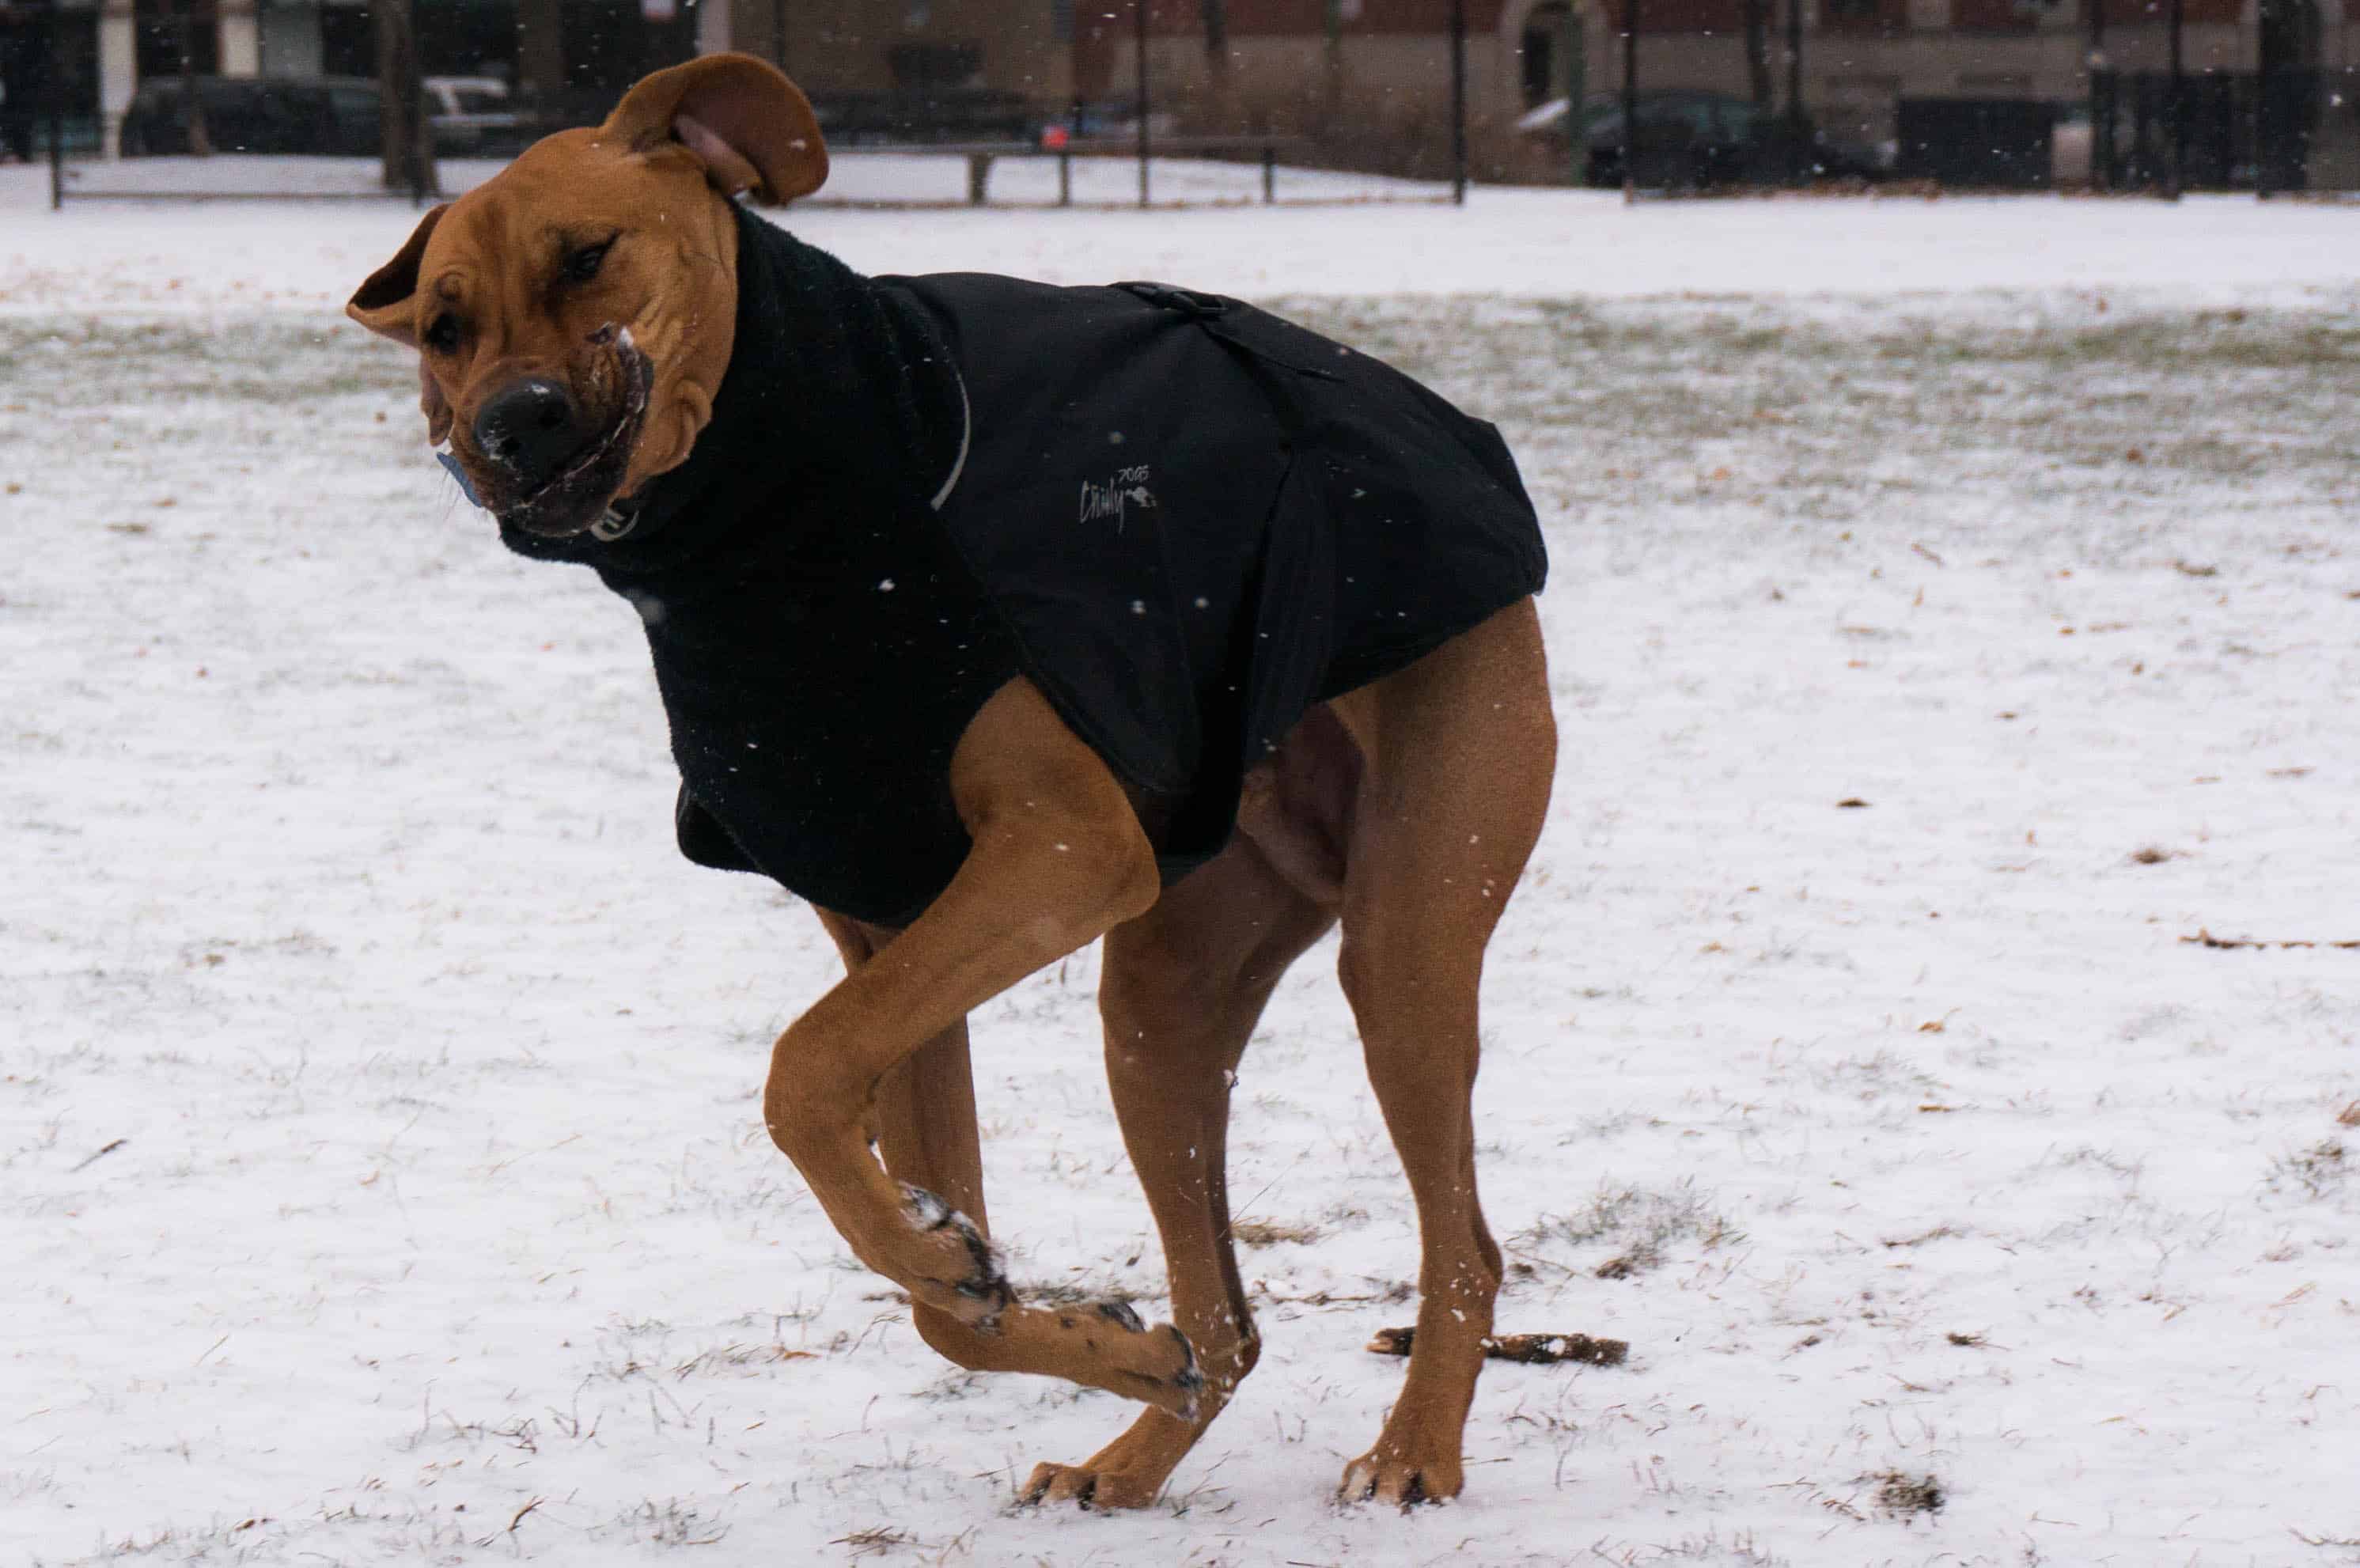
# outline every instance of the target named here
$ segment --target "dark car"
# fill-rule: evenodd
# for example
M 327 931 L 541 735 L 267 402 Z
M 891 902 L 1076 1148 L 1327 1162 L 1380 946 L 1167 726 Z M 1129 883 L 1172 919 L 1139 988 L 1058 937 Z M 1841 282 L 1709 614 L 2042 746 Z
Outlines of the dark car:
M 212 152 L 369 156 L 380 151 L 380 103 L 378 84 L 366 78 L 237 78 L 175 75 L 154 77 L 140 85 L 124 118 L 120 147 L 125 157 L 179 155 L 192 151 L 185 88 L 193 86 Z
M 1635 143 L 1638 183 L 1648 186 L 1705 187 L 1779 182 L 1796 175 L 1820 180 L 1879 180 L 1890 173 L 1872 149 L 1831 140 L 1807 124 L 1798 129 L 1786 115 L 1765 111 L 1749 100 L 1695 89 L 1655 89 L 1638 93 Z M 1591 187 L 1617 187 L 1622 183 L 1625 138 L 1623 106 L 1619 94 L 1587 100 L 1583 112 L 1584 176 Z M 1528 115 L 1528 126 L 1563 141 L 1566 116 Z
M 979 87 L 939 86 L 884 92 L 814 93 L 811 98 L 815 120 L 832 146 L 894 146 L 935 143 L 1030 141 L 1033 134 L 1034 114 L 1031 100 L 1017 92 Z

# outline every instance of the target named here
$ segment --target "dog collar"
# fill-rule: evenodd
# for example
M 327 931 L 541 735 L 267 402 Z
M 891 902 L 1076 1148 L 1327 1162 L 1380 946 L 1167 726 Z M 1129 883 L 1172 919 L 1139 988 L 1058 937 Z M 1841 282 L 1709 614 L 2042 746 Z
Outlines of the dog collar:
M 639 526 L 640 507 L 637 503 L 610 503 L 588 531 L 601 542 L 613 542 L 628 536 Z M 449 451 L 437 449 L 432 455 L 458 485 L 465 499 L 480 509 L 487 509 L 475 490 L 464 467 Z M 965 457 L 965 443 L 962 440 L 961 463 Z M 947 484 L 941 495 L 946 495 L 950 487 Z
M 639 520 L 639 508 L 635 504 L 627 511 L 621 504 L 610 503 L 597 520 L 591 525 L 590 533 L 602 542 L 613 542 L 628 536 L 636 528 Z
M 480 509 L 487 509 L 474 489 L 464 469 L 449 451 L 438 448 L 433 452 L 435 459 L 456 482 L 466 500 Z

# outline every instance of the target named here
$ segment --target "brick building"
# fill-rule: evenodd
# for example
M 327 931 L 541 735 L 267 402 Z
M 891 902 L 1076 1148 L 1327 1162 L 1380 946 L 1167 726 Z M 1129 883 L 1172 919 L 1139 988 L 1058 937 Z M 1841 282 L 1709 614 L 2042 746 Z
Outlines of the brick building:
M 1131 97 L 1138 15 L 1129 0 L 416 0 L 421 51 L 430 73 L 508 75 L 552 100 L 604 101 L 643 71 L 699 49 L 740 49 L 777 60 L 816 93 L 962 84 L 1022 93 L 1050 114 L 1075 100 L 1123 101 Z M 2135 72 L 2164 68 L 2167 0 L 1639 0 L 1641 82 L 1785 99 L 1788 4 L 1802 5 L 1802 96 L 1812 116 L 1835 135 L 1873 141 L 1889 136 L 1902 98 L 2086 99 L 2091 57 L 2088 5 L 2103 4 L 2103 64 Z M 1317 136 L 1331 158 L 1435 173 L 1448 154 L 1448 0 L 1142 0 L 1154 103 L 1190 129 L 1276 131 Z M 195 70 L 237 74 L 369 73 L 374 60 L 370 10 L 348 0 L 61 0 L 60 67 L 111 126 L 143 75 L 177 69 L 185 49 Z M 1465 0 L 1470 139 L 1479 175 L 1546 176 L 1542 149 L 1513 126 L 1528 107 L 1572 90 L 1594 95 L 1619 88 L 1624 0 Z M 2280 64 L 2360 68 L 2360 0 L 2183 0 L 2186 69 L 2197 73 L 2251 73 L 2266 50 Z M 2322 156 L 2355 143 L 2353 93 L 2327 98 Z M 1766 73 L 1748 61 L 1748 7 L 1765 21 Z

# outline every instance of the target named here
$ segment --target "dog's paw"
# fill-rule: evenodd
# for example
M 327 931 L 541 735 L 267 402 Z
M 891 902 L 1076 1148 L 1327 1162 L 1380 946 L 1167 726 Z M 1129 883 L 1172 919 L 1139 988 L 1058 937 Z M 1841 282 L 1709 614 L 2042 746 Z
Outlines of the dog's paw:
M 1372 1501 L 1405 1510 L 1419 1504 L 1442 1502 L 1458 1496 L 1464 1485 L 1462 1460 L 1455 1451 L 1419 1457 L 1393 1451 L 1391 1445 L 1382 1441 L 1376 1448 L 1347 1465 L 1338 1494 L 1338 1501 L 1348 1503 Z
M 1005 1278 L 998 1254 L 973 1222 L 933 1192 L 908 1183 L 901 1183 L 904 1214 L 913 1229 L 940 1241 L 956 1269 L 947 1277 L 931 1275 L 929 1280 L 946 1300 L 932 1302 L 978 1331 L 990 1333 L 1004 1312 L 1015 1302 L 1014 1293 Z
M 1191 1343 L 1175 1325 L 1163 1324 L 1158 1331 L 1149 1331 L 1129 1309 L 1118 1303 L 1102 1303 L 1098 1310 L 1109 1318 L 1117 1315 L 1108 1308 L 1119 1306 L 1128 1333 L 1140 1340 L 1138 1359 L 1145 1364 L 1130 1371 L 1128 1379 L 1139 1386 L 1137 1398 L 1184 1421 L 1192 1421 L 1198 1416 L 1205 1381 Z
M 1075 1367 L 1065 1375 L 1141 1401 L 1186 1421 L 1196 1418 L 1206 1384 L 1192 1345 L 1177 1327 L 1170 1324 L 1146 1325 L 1126 1303 L 1106 1301 L 1091 1306 L 1055 1309 L 1044 1324 L 1065 1353 L 1087 1356 L 1087 1367 Z
M 1129 1333 L 1138 1334 L 1146 1332 L 1146 1326 L 1134 1309 L 1127 1302 L 1116 1300 L 1109 1300 L 1096 1304 L 1096 1310 L 1099 1315 L 1113 1322 Z
M 1071 1504 L 1087 1509 L 1142 1508 L 1153 1504 L 1163 1489 L 1164 1475 L 1150 1476 L 1119 1469 L 1043 1463 L 1035 1467 L 1018 1497 L 1022 1505 Z

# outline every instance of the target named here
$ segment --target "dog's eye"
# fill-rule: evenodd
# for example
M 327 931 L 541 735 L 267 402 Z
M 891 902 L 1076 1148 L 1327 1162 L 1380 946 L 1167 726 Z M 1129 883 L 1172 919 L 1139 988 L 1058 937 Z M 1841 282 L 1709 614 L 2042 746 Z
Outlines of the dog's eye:
M 459 345 L 460 330 L 456 316 L 446 311 L 438 315 L 428 327 L 423 336 L 423 342 L 428 348 L 442 354 L 454 353 Z
M 563 265 L 563 272 L 567 282 L 586 283 L 597 276 L 606 254 L 614 242 L 610 240 L 579 248 L 569 254 Z

